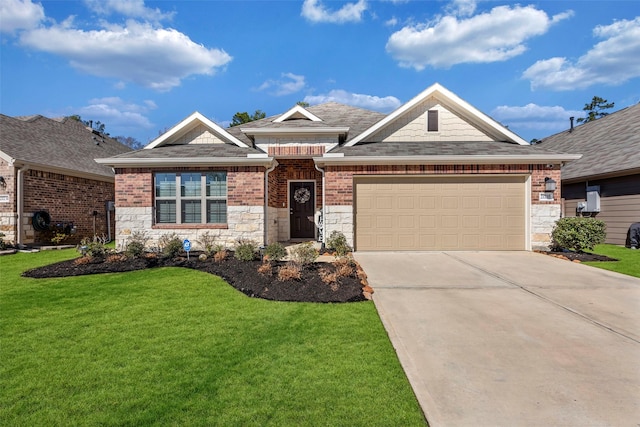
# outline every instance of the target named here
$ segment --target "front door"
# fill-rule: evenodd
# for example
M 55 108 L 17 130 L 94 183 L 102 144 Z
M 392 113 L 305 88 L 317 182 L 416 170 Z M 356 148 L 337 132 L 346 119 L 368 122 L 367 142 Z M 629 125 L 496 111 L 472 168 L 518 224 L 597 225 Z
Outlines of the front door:
M 315 234 L 314 214 L 315 202 L 314 181 L 307 181 L 303 182 L 290 182 L 289 195 L 290 219 L 290 236 L 292 239 L 307 238 L 314 238 Z

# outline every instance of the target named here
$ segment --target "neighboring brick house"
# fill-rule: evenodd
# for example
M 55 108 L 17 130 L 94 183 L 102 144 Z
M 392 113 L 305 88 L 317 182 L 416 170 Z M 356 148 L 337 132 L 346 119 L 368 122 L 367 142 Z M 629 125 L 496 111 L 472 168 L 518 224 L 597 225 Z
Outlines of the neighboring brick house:
M 51 244 L 52 233 L 57 229 L 61 232 L 75 232 L 63 243 L 76 243 L 84 237 L 102 236 L 113 230 L 115 223 L 107 224 L 107 217 L 114 213 L 107 211 L 107 202 L 114 202 L 114 174 L 111 168 L 94 162 L 94 158 L 117 155 L 131 150 L 115 140 L 86 128 L 82 123 L 72 119 L 50 119 L 39 115 L 26 117 L 12 117 L 0 115 L 0 231 L 5 234 L 4 241 L 18 246 Z M 37 222 L 34 228 L 34 214 Z
M 546 192 L 545 179 L 560 183 L 560 165 L 580 155 L 561 154 L 533 146 L 436 83 L 389 115 L 333 103 L 304 108 L 299 105 L 282 114 L 224 130 L 197 111 L 141 150 L 98 161 L 116 169 L 116 241 L 123 246 L 134 231 L 146 231 L 153 239 L 171 231 L 196 243 L 201 233 L 210 232 L 229 245 L 239 239 L 252 239 L 259 243 L 320 238 L 325 239 L 335 230 L 342 231 L 356 250 L 527 250 L 548 245 L 551 228 L 560 216 L 560 190 Z M 313 222 L 322 214 L 323 236 Z
M 640 222 L 640 103 L 544 139 L 537 145 L 543 148 L 568 152 L 578 152 L 583 154 L 582 158 L 568 164 L 562 168 L 562 193 L 565 216 L 593 216 L 604 221 L 607 226 L 607 234 L 606 243 L 624 245 L 629 227 L 632 223 Z

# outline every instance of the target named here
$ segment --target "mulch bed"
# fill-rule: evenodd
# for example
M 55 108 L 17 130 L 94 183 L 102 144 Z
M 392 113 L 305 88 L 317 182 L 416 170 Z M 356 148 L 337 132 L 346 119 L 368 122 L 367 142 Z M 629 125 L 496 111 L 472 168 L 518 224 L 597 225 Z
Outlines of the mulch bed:
M 611 258 L 603 255 L 593 254 L 584 252 L 562 251 L 537 251 L 540 253 L 555 257 L 561 259 L 563 259 L 575 262 L 596 261 L 618 261 L 618 259 Z
M 333 303 L 362 301 L 368 299 L 363 290 L 366 279 L 360 279 L 354 269 L 354 274 L 348 277 L 342 277 L 332 286 L 323 282 L 319 275 L 320 269 L 335 270 L 334 264 L 328 263 L 316 263 L 304 268 L 300 280 L 279 281 L 277 277 L 277 268 L 285 263 L 273 263 L 272 276 L 257 273 L 260 261 L 241 261 L 234 258 L 232 254 L 221 262 L 216 262 L 209 258 L 203 262 L 198 259 L 198 254 L 192 252 L 189 261 L 185 256 L 172 259 L 152 256 L 119 260 L 108 262 L 103 259 L 94 259 L 87 263 L 79 263 L 75 260 L 69 260 L 29 270 L 23 273 L 24 277 L 39 278 L 65 277 L 95 274 L 133 271 L 159 267 L 181 267 L 199 270 L 221 277 L 232 286 L 247 296 L 278 301 Z

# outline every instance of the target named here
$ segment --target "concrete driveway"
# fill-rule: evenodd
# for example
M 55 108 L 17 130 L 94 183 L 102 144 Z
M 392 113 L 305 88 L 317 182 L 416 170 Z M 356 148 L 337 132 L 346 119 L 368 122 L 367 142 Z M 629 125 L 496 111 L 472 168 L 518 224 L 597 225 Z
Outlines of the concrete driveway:
M 359 252 L 354 255 L 364 269 L 375 292 L 374 301 L 411 384 L 431 426 L 640 426 L 640 279 L 630 277 L 530 252 L 467 252 L 369 253 Z

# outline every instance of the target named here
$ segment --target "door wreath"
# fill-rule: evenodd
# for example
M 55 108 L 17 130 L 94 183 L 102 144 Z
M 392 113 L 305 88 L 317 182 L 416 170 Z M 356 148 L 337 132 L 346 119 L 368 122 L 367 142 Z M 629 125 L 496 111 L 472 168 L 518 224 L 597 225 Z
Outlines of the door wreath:
M 306 188 L 299 188 L 295 190 L 293 198 L 298 203 L 303 204 L 309 201 L 311 195 L 309 190 Z

